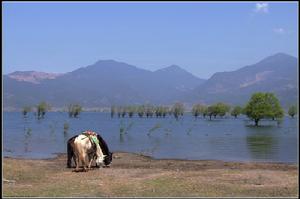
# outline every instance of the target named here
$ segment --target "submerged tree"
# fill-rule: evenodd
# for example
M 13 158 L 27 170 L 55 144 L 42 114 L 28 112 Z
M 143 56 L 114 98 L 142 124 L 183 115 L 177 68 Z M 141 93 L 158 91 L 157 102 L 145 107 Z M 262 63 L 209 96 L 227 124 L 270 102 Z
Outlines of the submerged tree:
M 133 106 L 129 106 L 125 109 L 127 109 L 128 115 L 130 118 L 133 116 L 136 111 L 136 108 Z
M 169 110 L 169 107 L 165 106 L 163 106 L 162 109 L 162 116 L 165 117 L 166 117 L 167 114 Z
M 231 114 L 231 115 L 235 117 L 236 119 L 238 115 L 242 114 L 243 108 L 239 106 L 236 106 L 232 109 Z
M 46 102 L 42 102 L 38 104 L 36 108 L 37 108 L 37 115 L 38 119 L 44 118 L 45 115 L 47 111 L 49 111 L 51 109 L 49 104 L 46 103 Z
M 70 104 L 68 107 L 69 117 L 73 117 L 77 118 L 80 113 L 81 113 L 82 109 L 81 105 L 77 104 Z
M 113 104 L 111 107 L 111 118 L 113 118 L 115 114 L 116 110 L 116 108 Z
M 198 104 L 195 104 L 192 109 L 192 113 L 195 118 L 197 118 L 200 114 L 200 106 L 202 105 Z
M 126 107 L 122 107 L 121 110 L 121 116 L 124 118 L 126 115 L 127 111 Z
M 201 104 L 195 104 L 192 109 L 192 113 L 195 118 L 196 118 L 202 114 L 203 116 L 204 117 L 205 117 L 207 113 L 206 108 L 207 107 Z
M 294 118 L 294 117 L 297 113 L 297 109 L 296 105 L 292 105 L 290 108 L 289 106 L 288 113 L 292 118 Z
M 265 95 L 268 105 L 269 103 L 271 107 L 271 111 L 270 111 L 268 116 L 266 116 L 273 119 L 271 120 L 277 120 L 283 118 L 284 114 L 284 111 L 280 105 L 280 104 L 278 100 L 273 93 L 265 93 L 266 97 Z
M 146 108 L 145 112 L 146 110 L 146 117 L 149 118 L 147 117 L 152 117 L 154 113 L 154 107 L 151 105 L 147 104 L 145 110 Z
M 142 118 L 145 112 L 145 109 L 144 105 L 140 105 L 142 106 L 138 106 L 137 110 L 138 116 Z
M 208 114 L 208 107 L 204 106 L 203 105 L 202 115 L 204 119 Z
M 22 113 L 25 119 L 26 115 L 27 117 L 27 113 L 31 111 L 31 107 L 29 106 L 24 106 L 22 110 Z
M 172 110 L 173 114 L 176 119 L 177 121 L 179 117 L 179 116 L 183 116 L 184 110 L 184 106 L 183 104 L 178 102 L 179 103 L 175 103 L 172 108 Z
M 155 109 L 155 113 L 156 117 L 165 117 L 166 116 L 168 111 L 168 107 L 161 106 L 157 106 Z
M 212 106 L 208 106 L 206 111 L 206 115 L 208 115 L 210 119 L 210 121 L 212 116 L 216 116 L 218 112 L 217 111 L 217 107 L 214 105 L 210 105 Z
M 117 114 L 120 119 L 122 112 L 122 108 L 123 107 L 119 106 L 117 108 Z
M 216 111 L 217 115 L 219 115 L 221 117 L 225 116 L 228 111 L 229 113 L 230 107 L 230 106 L 224 103 L 220 102 L 215 105 L 216 107 Z
M 257 92 L 259 93 L 254 93 L 245 108 L 245 112 L 248 117 L 254 120 L 255 124 L 255 126 L 258 126 L 258 122 L 262 119 L 264 118 L 268 118 L 281 119 L 283 116 L 283 111 L 276 96 L 272 93 L 267 93 Z

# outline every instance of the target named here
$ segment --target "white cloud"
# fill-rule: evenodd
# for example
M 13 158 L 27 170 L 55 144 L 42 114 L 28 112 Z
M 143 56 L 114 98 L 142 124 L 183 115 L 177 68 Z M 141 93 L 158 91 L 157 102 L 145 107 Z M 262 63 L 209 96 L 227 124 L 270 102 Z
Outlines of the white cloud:
M 274 31 L 272 32 L 276 32 L 274 33 L 282 35 L 288 32 L 284 29 L 282 28 L 276 28 L 272 30 Z
M 256 3 L 255 8 L 255 10 L 254 11 L 258 13 L 268 13 L 269 11 L 269 4 L 267 3 Z

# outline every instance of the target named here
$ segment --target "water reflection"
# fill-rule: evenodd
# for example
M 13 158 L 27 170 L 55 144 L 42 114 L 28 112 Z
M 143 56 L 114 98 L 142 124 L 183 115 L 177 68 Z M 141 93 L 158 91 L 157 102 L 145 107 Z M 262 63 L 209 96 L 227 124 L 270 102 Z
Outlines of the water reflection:
M 29 148 L 29 144 L 31 139 L 32 133 L 31 134 L 32 129 L 30 128 L 25 128 L 24 131 L 24 136 L 25 134 L 24 139 L 24 152 L 30 152 Z
M 151 146 L 153 146 L 146 151 L 150 154 L 148 155 L 152 155 L 155 151 L 159 150 L 161 142 L 160 138 L 156 137 L 149 137 L 149 141 L 151 142 Z
M 247 145 L 253 159 L 259 160 L 263 160 L 270 159 L 276 155 L 276 150 L 278 147 L 278 142 L 277 138 L 271 135 L 265 134 L 252 134 L 254 135 L 249 135 L 246 137 Z
M 119 141 L 120 143 L 124 143 L 124 135 L 125 134 L 121 133 L 119 135 Z
M 247 160 L 277 161 L 284 162 L 293 162 L 297 161 L 298 131 L 298 121 L 285 117 L 282 123 L 278 127 L 273 121 L 262 121 L 259 127 L 255 127 L 249 120 L 243 118 L 237 119 L 221 119 L 210 121 L 207 119 L 199 119 L 195 121 L 193 116 L 187 116 L 177 121 L 172 117 L 163 119 L 151 118 L 117 118 L 112 120 L 109 114 L 101 113 L 82 113 L 81 117 L 75 120 L 71 119 L 65 114 L 51 112 L 43 119 L 39 121 L 32 116 L 26 118 L 20 117 L 20 113 L 4 113 L 3 131 L 4 155 L 10 156 L 39 157 L 52 157 L 52 153 L 62 152 L 66 152 L 66 143 L 68 138 L 86 129 L 93 129 L 100 132 L 112 150 L 117 150 L 135 152 L 144 151 L 154 157 L 159 158 L 186 158 L 186 153 L 192 159 Z M 244 125 L 249 122 L 250 126 Z

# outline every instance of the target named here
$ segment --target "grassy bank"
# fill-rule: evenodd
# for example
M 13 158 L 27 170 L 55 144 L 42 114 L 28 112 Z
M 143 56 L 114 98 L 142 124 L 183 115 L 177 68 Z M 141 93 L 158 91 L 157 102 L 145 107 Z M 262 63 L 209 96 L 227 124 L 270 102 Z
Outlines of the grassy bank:
M 195 161 L 173 160 L 155 160 L 141 155 L 119 152 L 121 153 L 114 153 L 114 158 L 110 168 L 95 168 L 87 172 L 72 172 L 73 169 L 66 168 L 66 155 L 61 155 L 54 159 L 40 160 L 36 160 L 5 158 L 3 160 L 3 196 L 46 196 L 50 197 L 59 196 L 103 196 L 110 197 L 123 196 L 127 197 L 142 196 L 148 197 L 163 196 L 197 196 L 201 197 L 218 196 L 249 196 L 253 197 L 264 196 L 274 196 L 278 197 L 283 196 L 294 197 L 298 196 L 298 165 L 267 163 L 243 163 L 216 161 Z

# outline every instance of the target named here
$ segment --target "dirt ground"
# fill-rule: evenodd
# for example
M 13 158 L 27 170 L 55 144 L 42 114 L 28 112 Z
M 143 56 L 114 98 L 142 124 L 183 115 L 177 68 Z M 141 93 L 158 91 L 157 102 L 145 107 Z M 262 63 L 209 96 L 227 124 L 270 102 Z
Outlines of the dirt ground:
M 217 161 L 209 161 L 203 160 L 199 161 L 181 160 L 157 160 L 137 154 L 119 152 L 115 152 L 113 156 L 113 162 L 109 168 L 94 168 L 86 172 L 72 172 L 74 168 L 66 168 L 66 154 L 61 154 L 55 159 L 36 160 L 7 158 L 3 158 L 3 196 L 29 196 L 52 197 L 64 196 L 75 197 L 171 197 L 187 197 L 260 197 L 297 197 L 299 192 L 298 183 L 298 165 L 267 163 L 244 163 Z

